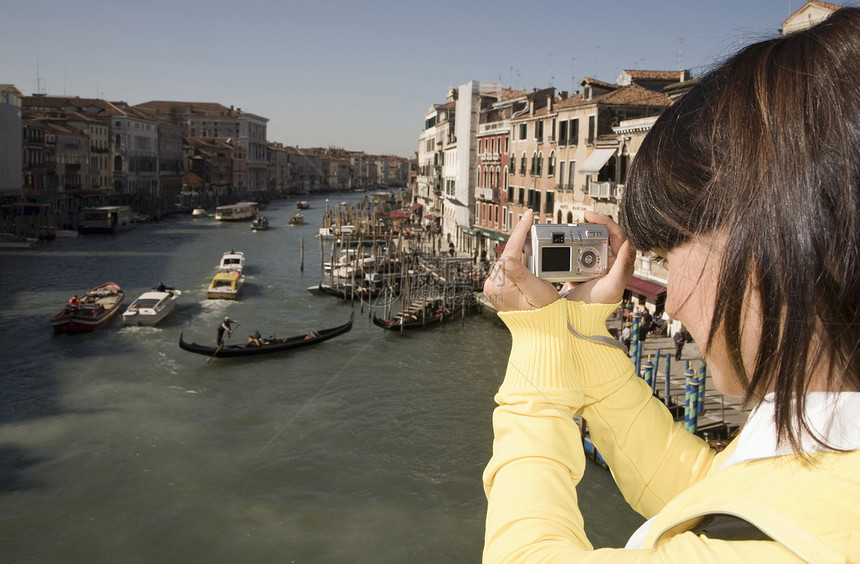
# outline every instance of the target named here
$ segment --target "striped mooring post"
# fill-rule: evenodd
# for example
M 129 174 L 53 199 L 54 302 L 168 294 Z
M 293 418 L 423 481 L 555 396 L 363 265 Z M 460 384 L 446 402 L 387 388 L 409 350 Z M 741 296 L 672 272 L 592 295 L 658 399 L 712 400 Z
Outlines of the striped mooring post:
M 664 389 L 665 393 L 664 399 L 664 403 L 668 408 L 671 402 L 670 399 L 670 378 L 671 358 L 671 354 L 667 352 L 666 356 Z
M 698 397 L 699 385 L 697 375 L 692 369 L 688 360 L 686 365 L 685 376 L 686 385 L 685 404 L 685 427 L 690 433 L 695 433 L 697 428 L 698 408 Z
M 698 413 L 700 414 L 704 413 L 705 380 L 706 374 L 706 363 L 702 357 L 699 361 L 698 380 L 699 384 L 698 395 Z
M 660 356 L 661 350 L 658 348 L 655 353 L 654 360 L 654 364 L 652 374 L 651 389 L 652 387 L 652 394 L 656 394 L 657 379 L 657 375 L 659 370 L 659 366 Z
M 654 364 L 651 360 L 649 356 L 644 365 L 644 372 L 643 376 L 645 381 L 648 386 L 653 388 L 652 382 L 654 378 Z

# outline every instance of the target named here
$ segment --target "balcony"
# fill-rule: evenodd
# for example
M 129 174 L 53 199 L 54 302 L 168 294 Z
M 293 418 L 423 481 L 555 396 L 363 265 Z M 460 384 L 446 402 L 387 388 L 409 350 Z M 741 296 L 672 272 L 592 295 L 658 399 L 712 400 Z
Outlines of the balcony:
M 604 181 L 600 182 L 594 181 L 589 181 L 588 186 L 588 195 L 593 198 L 598 199 L 615 199 L 617 196 L 617 186 L 615 182 L 609 181 Z
M 476 188 L 476 193 L 475 195 L 477 199 L 486 201 L 499 202 L 499 189 L 495 188 Z

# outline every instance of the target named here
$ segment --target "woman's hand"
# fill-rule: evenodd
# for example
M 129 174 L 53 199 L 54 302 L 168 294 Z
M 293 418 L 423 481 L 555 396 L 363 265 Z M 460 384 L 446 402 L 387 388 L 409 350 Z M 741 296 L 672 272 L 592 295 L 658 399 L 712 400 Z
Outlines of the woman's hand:
M 498 311 L 507 311 L 537 309 L 547 306 L 562 297 L 553 285 L 536 277 L 522 262 L 522 250 L 533 222 L 533 212 L 528 210 L 514 228 L 502 255 L 492 269 L 484 285 L 484 293 Z M 578 284 L 566 283 L 562 290 L 567 299 L 592 303 L 615 303 L 621 299 L 627 282 L 632 274 L 635 257 L 635 252 L 627 242 L 619 226 L 607 216 L 586 212 L 586 218 L 589 222 L 603 224 L 609 228 L 611 255 L 608 259 L 609 272 L 604 276 Z

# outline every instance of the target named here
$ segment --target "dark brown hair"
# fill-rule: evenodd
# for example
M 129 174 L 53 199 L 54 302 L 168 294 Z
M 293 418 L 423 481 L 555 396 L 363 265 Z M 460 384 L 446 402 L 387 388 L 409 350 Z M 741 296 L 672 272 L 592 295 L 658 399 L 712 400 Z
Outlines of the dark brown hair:
M 720 333 L 725 337 L 733 367 L 745 387 L 747 403 L 756 403 L 770 390 L 774 390 L 778 436 L 798 450 L 800 429 L 809 429 L 803 417 L 804 401 L 813 374 L 807 369 L 821 359 L 831 369 L 823 376 L 829 390 L 860 390 L 860 71 L 860 8 L 841 8 L 823 22 L 807 30 L 750 45 L 701 78 L 698 84 L 658 119 L 634 159 L 618 215 L 632 245 L 641 250 L 673 248 L 698 236 L 726 235 L 709 343 Z M 751 373 L 746 372 L 741 354 L 743 297 L 751 292 L 761 299 L 763 325 Z

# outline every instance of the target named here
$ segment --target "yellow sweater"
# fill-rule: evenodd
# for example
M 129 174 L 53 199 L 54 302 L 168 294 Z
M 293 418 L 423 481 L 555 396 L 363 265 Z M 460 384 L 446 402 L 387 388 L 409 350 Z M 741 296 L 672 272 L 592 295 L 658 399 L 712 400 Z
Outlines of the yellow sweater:
M 734 450 L 734 444 L 717 455 L 706 443 L 683 429 L 634 371 L 625 352 L 575 337 L 567 328 L 568 321 L 581 335 L 606 335 L 605 318 L 618 304 L 582 304 L 561 299 L 543 309 L 500 314 L 514 338 L 506 376 L 495 399 L 493 455 L 483 475 L 488 502 L 484 562 L 501 562 L 860 562 L 860 451 L 816 453 L 814 465 L 803 464 L 795 455 L 745 462 L 719 470 L 722 461 Z M 656 517 L 641 550 L 591 549 L 577 504 L 576 488 L 586 464 L 575 413 L 586 418 L 594 442 L 609 465 L 626 500 L 644 517 Z M 691 532 L 704 515 L 731 514 L 752 523 L 774 540 L 721 541 Z

